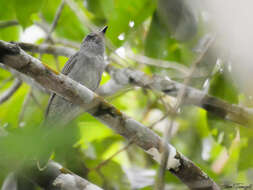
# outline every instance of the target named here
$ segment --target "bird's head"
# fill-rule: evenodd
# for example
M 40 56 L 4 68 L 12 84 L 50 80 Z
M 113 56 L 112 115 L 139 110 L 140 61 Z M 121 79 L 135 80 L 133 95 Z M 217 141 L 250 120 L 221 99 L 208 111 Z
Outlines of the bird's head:
M 109 26 L 106 26 L 101 29 L 101 30 L 97 32 L 93 32 L 87 35 L 84 39 L 81 46 L 81 50 L 83 47 L 85 51 L 88 51 L 95 54 L 103 54 L 105 50 L 105 46 L 104 37 L 106 31 L 108 27 Z

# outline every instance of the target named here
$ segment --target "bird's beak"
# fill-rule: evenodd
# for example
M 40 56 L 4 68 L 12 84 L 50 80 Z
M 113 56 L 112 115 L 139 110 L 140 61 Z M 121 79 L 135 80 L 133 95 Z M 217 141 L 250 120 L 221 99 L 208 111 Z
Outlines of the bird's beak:
M 101 33 L 104 35 L 105 34 L 108 27 L 109 26 L 105 26 L 100 30 L 100 34 Z

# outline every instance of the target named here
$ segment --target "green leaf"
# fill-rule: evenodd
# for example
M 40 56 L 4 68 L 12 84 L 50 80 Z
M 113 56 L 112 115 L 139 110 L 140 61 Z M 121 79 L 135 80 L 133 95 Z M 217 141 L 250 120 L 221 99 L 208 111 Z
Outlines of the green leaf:
M 2 28 L 0 31 L 0 38 L 1 40 L 10 41 L 18 41 L 19 38 L 20 28 L 19 26 L 11 26 L 13 27 Z
M 97 17 L 95 18 L 102 19 L 103 21 L 104 17 L 104 14 L 101 4 L 103 4 L 103 2 L 107 1 L 105 0 L 106 1 L 94 0 L 87 0 L 86 2 L 88 11 L 92 12 Z M 106 5 L 106 7 L 109 7 L 109 5 Z
M 253 142 L 252 138 L 248 140 L 248 143 L 246 140 L 245 145 L 246 146 L 243 146 L 240 153 L 238 167 L 240 171 L 249 169 L 247 168 L 252 168 L 253 166 L 253 149 L 252 151 Z
M 1 0 L 0 3 L 0 20 L 8 20 L 15 19 L 15 9 L 14 9 L 12 1 L 14 0 Z
M 114 134 L 113 131 L 89 115 L 88 114 L 84 114 L 78 118 L 78 127 L 80 128 L 81 136 L 81 140 L 83 147 L 87 147 L 87 144 L 93 142 L 97 141 L 95 140 L 100 140 L 110 137 Z
M 149 17 L 151 16 L 155 9 L 156 5 L 155 1 L 153 0 L 144 0 L 140 1 L 132 0 L 124 1 L 126 0 L 101 0 L 103 1 L 99 1 L 102 10 L 108 25 L 109 25 L 110 30 L 108 30 L 107 35 L 107 36 L 114 44 L 118 46 L 124 42 L 124 40 L 120 40 L 119 41 L 118 36 L 124 32 L 126 37 L 131 31 L 132 29 L 133 28 L 129 27 L 129 22 L 132 21 L 135 23 L 134 27 L 138 27 L 141 23 Z
M 162 59 L 170 61 L 175 61 L 179 63 L 187 64 L 188 65 L 190 64 L 193 57 L 193 55 L 191 51 L 187 46 L 187 44 L 183 44 L 172 38 L 164 26 L 160 23 L 160 22 L 156 12 L 153 16 L 147 36 L 145 40 L 145 54 L 150 57 Z M 156 67 L 155 70 L 157 70 Z
M 15 12 L 16 12 L 16 16 L 20 24 L 25 28 L 30 25 L 32 24 L 31 15 L 34 13 L 38 13 L 41 9 L 45 0 L 38 0 L 40 1 L 32 0 L 13 0 L 13 4 Z
M 226 71 L 224 72 L 217 72 L 213 77 L 210 84 L 209 94 L 220 98 L 229 102 L 237 104 L 238 102 L 238 91 L 233 82 L 229 77 L 229 73 Z

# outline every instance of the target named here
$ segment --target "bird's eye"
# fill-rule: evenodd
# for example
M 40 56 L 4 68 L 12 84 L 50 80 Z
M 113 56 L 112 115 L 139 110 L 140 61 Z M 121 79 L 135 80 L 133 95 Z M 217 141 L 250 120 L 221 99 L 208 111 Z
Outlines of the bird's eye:
M 89 34 L 88 36 L 87 34 L 87 39 L 93 39 L 95 36 L 95 34 Z

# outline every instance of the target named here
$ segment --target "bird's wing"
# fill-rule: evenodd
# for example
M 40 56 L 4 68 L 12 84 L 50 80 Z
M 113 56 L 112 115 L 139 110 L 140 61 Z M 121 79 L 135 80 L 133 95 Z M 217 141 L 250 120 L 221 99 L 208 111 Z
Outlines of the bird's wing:
M 45 118 L 47 118 L 49 113 L 50 108 L 50 104 L 51 105 L 54 98 L 56 94 L 54 93 L 52 93 L 49 99 L 48 103 L 45 114 Z
M 68 75 L 71 70 L 75 64 L 77 60 L 78 54 L 78 52 L 76 53 L 69 58 L 69 59 L 64 66 L 61 72 L 62 74 L 67 75 Z
M 71 70 L 77 61 L 78 52 L 76 53 L 69 58 L 69 59 L 64 66 L 61 72 L 62 74 L 67 75 L 68 75 Z M 45 117 L 46 119 L 49 113 L 50 107 L 50 105 L 51 105 L 54 98 L 56 94 L 54 93 L 52 93 L 49 99 L 47 108 L 45 113 Z

